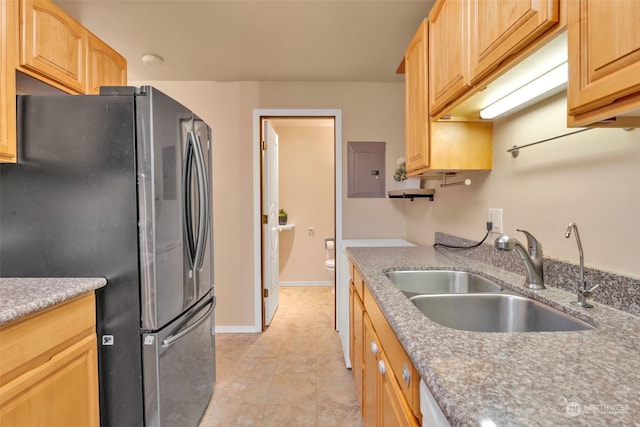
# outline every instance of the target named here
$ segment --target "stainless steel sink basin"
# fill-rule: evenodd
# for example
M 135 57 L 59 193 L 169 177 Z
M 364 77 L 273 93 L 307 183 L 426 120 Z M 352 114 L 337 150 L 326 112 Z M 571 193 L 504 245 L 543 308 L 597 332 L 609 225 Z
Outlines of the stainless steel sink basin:
M 577 331 L 593 329 L 591 325 L 560 311 L 528 298 L 510 294 L 481 294 L 422 295 L 413 297 L 409 300 L 425 315 L 434 322 L 447 327 L 461 330 L 483 332 L 531 332 L 554 331 Z
M 396 271 L 389 271 L 384 274 L 409 298 L 417 295 L 432 294 L 451 294 L 489 292 L 500 292 L 504 289 L 499 285 L 481 276 L 472 273 L 461 271 L 437 270 L 400 270 Z

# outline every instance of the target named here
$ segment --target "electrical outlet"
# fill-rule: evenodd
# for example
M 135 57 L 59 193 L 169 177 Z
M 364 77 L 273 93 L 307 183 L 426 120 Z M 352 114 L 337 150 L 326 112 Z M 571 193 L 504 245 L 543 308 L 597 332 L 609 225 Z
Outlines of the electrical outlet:
M 492 231 L 498 233 L 502 233 L 502 218 L 503 210 L 501 209 L 489 209 L 488 212 L 488 221 L 492 222 Z

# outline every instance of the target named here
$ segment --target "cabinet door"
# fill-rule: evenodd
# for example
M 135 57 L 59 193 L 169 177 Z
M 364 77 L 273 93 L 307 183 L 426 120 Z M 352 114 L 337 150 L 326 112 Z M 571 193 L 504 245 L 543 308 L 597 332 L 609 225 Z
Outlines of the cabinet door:
M 357 395 L 362 410 L 363 406 L 363 377 L 364 369 L 362 355 L 356 350 L 354 353 L 355 358 L 351 360 L 352 367 L 352 371 L 354 378 L 354 382 L 356 387 Z
M 97 370 L 97 341 L 94 333 L 57 354 L 37 368 L 3 385 L 0 389 L 0 426 L 59 426 L 80 427 L 99 426 Z
M 559 0 L 494 0 L 490 1 L 482 0 L 471 0 L 470 7 L 470 61 L 471 83 L 475 83 L 495 68 L 507 57 L 516 53 L 529 44 L 559 21 Z
M 20 0 L 20 67 L 33 74 L 45 76 L 78 93 L 84 93 L 86 88 L 86 54 L 87 32 L 81 25 L 67 15 L 52 2 L 44 0 Z
M 430 115 L 435 118 L 439 115 L 446 106 L 456 100 L 471 87 L 469 79 L 468 61 L 469 51 L 469 33 L 468 16 L 469 0 L 440 0 L 434 6 L 429 16 L 429 67 L 428 71 L 429 83 Z
M 123 86 L 127 84 L 127 64 L 125 58 L 119 54 L 100 39 L 89 33 L 88 40 L 88 82 L 87 93 L 92 94 L 98 94 L 101 86 Z
M 429 124 L 427 83 L 428 57 L 428 21 L 424 20 L 405 51 L 405 101 L 406 139 L 405 143 L 406 153 L 406 169 L 408 174 L 423 172 L 429 165 Z
M 0 0 L 0 162 L 16 162 L 16 147 L 15 124 L 16 117 L 15 100 L 15 73 L 13 59 L 15 53 L 14 48 L 17 42 L 14 27 L 15 21 L 14 17 L 16 12 L 15 7 L 15 2 L 12 0 Z
M 403 397 L 402 392 L 397 385 L 393 376 L 388 368 L 389 363 L 383 351 L 379 356 L 378 369 L 380 377 L 379 383 L 380 391 L 380 399 L 378 419 L 380 427 L 419 427 L 417 419 L 413 416 L 411 409 L 407 404 Z
M 365 315 L 364 330 L 364 362 L 363 387 L 364 391 L 363 398 L 363 413 L 364 425 L 367 427 L 375 427 L 377 423 L 377 409 L 379 405 L 378 398 L 378 358 L 380 351 L 379 341 L 369 321 Z
M 368 288 L 365 285 L 364 306 L 369 319 L 387 359 L 388 370 L 397 378 L 399 391 L 403 395 L 408 406 L 417 418 L 420 418 L 419 397 L 419 376 L 411 361 L 380 308 Z
M 638 28 L 640 21 L 640 2 L 636 0 L 617 0 L 613 6 L 610 2 L 598 0 L 577 0 L 568 2 L 568 34 L 569 56 L 568 111 L 570 115 L 582 114 L 613 103 L 617 100 L 622 104 L 629 101 L 623 98 L 635 95 L 635 106 L 640 105 L 640 32 Z M 608 118 L 606 109 L 598 119 Z M 615 107 L 611 111 L 619 112 Z
M 354 288 L 353 299 L 353 327 L 354 349 L 361 355 L 363 355 L 363 336 L 364 330 L 363 328 L 364 306 L 357 293 Z
M 349 346 L 349 354 L 350 360 L 353 366 L 354 358 L 354 343 L 355 339 L 354 334 L 354 291 L 352 282 L 350 279 L 349 286 Z
M 350 288 L 350 351 L 352 370 L 358 398 L 362 406 L 364 402 L 363 397 L 364 387 L 363 370 L 363 349 L 362 345 L 363 339 L 363 322 L 364 308 L 352 282 Z

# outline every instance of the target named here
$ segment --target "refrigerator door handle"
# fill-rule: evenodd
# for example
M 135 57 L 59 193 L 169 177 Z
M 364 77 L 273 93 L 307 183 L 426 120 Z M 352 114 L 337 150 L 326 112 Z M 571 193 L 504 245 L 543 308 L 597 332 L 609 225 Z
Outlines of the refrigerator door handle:
M 195 270 L 195 261 L 196 241 L 193 235 L 193 219 L 191 193 L 191 180 L 192 168 L 194 161 L 194 150 L 193 146 L 194 142 L 192 132 L 188 132 L 185 147 L 185 151 L 183 163 L 183 177 L 182 181 L 183 187 L 182 189 L 184 204 L 183 223 L 187 246 L 187 250 L 189 257 L 190 266 L 191 270 Z
M 200 324 L 207 320 L 215 308 L 217 301 L 216 297 L 214 295 L 210 301 L 211 306 L 207 310 L 205 314 L 195 322 L 188 327 L 176 334 L 172 334 L 162 341 L 162 347 L 166 348 L 174 344 L 179 340 L 187 335 L 192 331 L 197 328 Z
M 199 225 L 195 255 L 194 260 L 194 269 L 202 268 L 208 233 L 209 211 L 209 190 L 207 176 L 207 171 L 201 142 L 198 134 L 193 134 L 193 139 L 195 140 L 194 149 L 195 158 L 198 172 L 199 198 Z

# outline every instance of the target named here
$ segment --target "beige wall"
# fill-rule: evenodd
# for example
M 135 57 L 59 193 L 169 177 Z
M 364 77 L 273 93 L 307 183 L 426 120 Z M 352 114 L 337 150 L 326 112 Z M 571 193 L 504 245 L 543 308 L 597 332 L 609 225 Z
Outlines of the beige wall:
M 404 83 L 286 83 L 273 82 L 260 84 L 260 108 L 315 108 L 342 109 L 343 125 L 343 177 L 346 177 L 347 141 L 387 141 L 386 178 L 387 188 L 393 185 L 392 173 L 395 168 L 397 158 L 404 154 Z M 347 190 L 347 181 L 343 178 L 343 238 L 390 237 L 404 237 L 406 233 L 404 214 L 404 204 L 387 199 L 360 199 L 346 198 Z
M 569 220 L 579 224 L 587 266 L 640 277 L 640 252 L 637 245 L 640 238 L 640 191 L 636 188 L 640 173 L 640 130 L 599 129 L 525 149 L 516 160 L 504 150 L 516 144 L 522 144 L 565 133 L 566 99 L 561 95 L 494 125 L 494 168 L 491 173 L 472 176 L 472 186 L 440 188 L 438 182 L 430 183 L 437 188 L 435 202 L 380 199 L 343 199 L 343 238 L 380 237 L 406 237 L 419 244 L 432 244 L 435 230 L 479 240 L 484 234 L 488 208 L 504 208 L 504 232 L 524 237 L 515 228 L 528 229 L 542 241 L 546 256 L 578 262 L 575 242 L 563 238 Z M 216 290 L 219 300 L 216 318 L 217 325 L 242 328 L 255 325 L 253 258 L 253 183 L 252 156 L 253 108 L 288 108 L 341 109 L 343 117 L 343 156 L 345 160 L 347 141 L 387 141 L 387 188 L 393 185 L 392 175 L 396 159 L 404 153 L 404 88 L 402 84 L 241 82 L 151 82 L 155 86 L 187 105 L 213 126 L 214 150 L 214 236 Z M 341 170 L 346 178 L 346 160 Z M 346 182 L 344 178 L 343 192 L 346 196 Z
M 400 83 L 377 84 L 373 83 L 202 82 L 158 81 L 153 82 L 129 82 L 133 85 L 151 84 L 188 106 L 212 126 L 213 137 L 214 193 L 214 252 L 216 291 L 219 303 L 216 312 L 216 326 L 232 328 L 250 328 L 261 321 L 255 318 L 255 296 L 253 266 L 254 229 L 253 182 L 254 174 L 252 162 L 253 109 L 342 109 L 343 158 L 346 159 L 346 141 L 387 141 L 387 186 L 392 185 L 392 174 L 396 159 L 404 153 L 404 85 Z M 383 237 L 404 237 L 406 233 L 405 201 L 382 199 L 345 199 L 343 201 L 343 238 Z M 346 194 L 346 180 L 343 180 L 343 193 Z M 343 175 L 346 176 L 346 162 L 343 163 Z
M 491 173 L 472 177 L 473 185 L 441 189 L 437 183 L 428 183 L 436 186 L 435 201 L 426 208 L 414 202 L 407 210 L 408 239 L 420 244 L 432 244 L 435 230 L 479 241 L 484 235 L 488 208 L 503 208 L 504 232 L 526 242 L 525 237 L 515 228 L 527 229 L 542 242 L 545 255 L 578 263 L 578 252 L 574 237 L 568 240 L 563 236 L 570 220 L 578 224 L 587 266 L 640 277 L 640 189 L 640 129 L 629 132 L 618 129 L 597 129 L 523 149 L 517 159 L 505 151 L 514 145 L 521 145 L 575 130 L 566 128 L 566 97 L 559 95 L 522 113 L 494 124 L 494 146 L 493 169 Z
M 324 268 L 326 253 L 324 245 L 325 238 L 334 237 L 334 126 L 310 126 L 307 121 L 280 125 L 277 120 L 271 123 L 279 136 L 279 206 L 287 210 L 289 223 L 296 225 L 293 230 L 280 232 L 280 282 L 332 282 L 332 274 Z
M 406 237 L 419 244 L 432 244 L 435 230 L 479 240 L 484 234 L 488 208 L 504 208 L 504 232 L 524 237 L 515 228 L 525 228 L 541 239 L 546 256 L 578 262 L 575 241 L 563 238 L 567 222 L 576 221 L 580 228 L 587 266 L 640 277 L 640 249 L 640 191 L 636 188 L 640 173 L 640 130 L 599 129 L 524 149 L 516 160 L 506 153 L 507 148 L 567 132 L 565 96 L 559 95 L 526 111 L 496 124 L 494 130 L 494 168 L 491 173 L 472 176 L 472 186 L 440 188 L 437 182 L 430 183 L 437 188 L 435 202 L 380 199 L 343 199 L 343 238 L 381 237 Z M 343 120 L 343 157 L 346 161 L 346 141 L 378 140 L 387 142 L 387 188 L 393 185 L 392 175 L 396 159 L 404 153 L 404 88 L 402 84 L 344 83 L 218 82 L 151 82 L 155 86 L 187 105 L 213 126 L 214 150 L 214 242 L 216 270 L 216 290 L 219 300 L 216 318 L 217 325 L 241 328 L 255 325 L 253 258 L 253 187 L 252 154 L 253 110 L 260 108 L 288 108 L 341 109 Z M 345 160 L 341 168 L 346 178 Z M 346 196 L 346 182 L 344 178 L 343 192 Z

